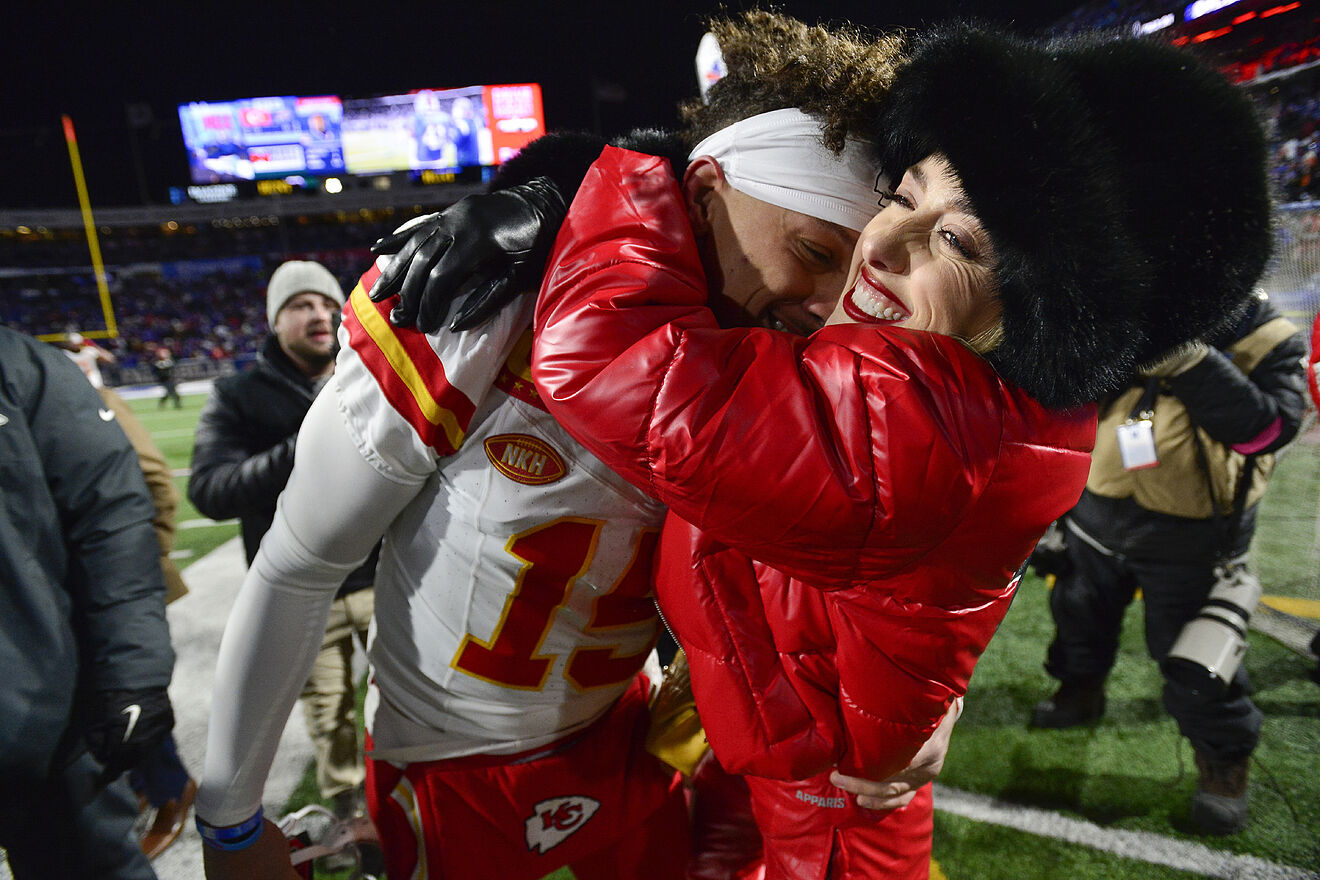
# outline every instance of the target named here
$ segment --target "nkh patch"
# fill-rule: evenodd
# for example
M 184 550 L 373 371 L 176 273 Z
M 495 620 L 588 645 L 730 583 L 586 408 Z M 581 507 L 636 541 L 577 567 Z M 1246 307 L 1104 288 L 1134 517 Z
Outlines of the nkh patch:
M 524 434 L 502 434 L 487 439 L 484 443 L 484 449 L 489 459 L 499 472 L 519 483 L 530 485 L 541 485 L 554 482 L 564 477 L 568 472 L 563 457 L 547 443 L 539 438 Z
M 525 821 L 526 841 L 529 851 L 543 854 L 562 842 L 588 822 L 602 805 L 598 800 L 584 796 L 568 796 L 544 800 L 536 804 L 532 816 Z

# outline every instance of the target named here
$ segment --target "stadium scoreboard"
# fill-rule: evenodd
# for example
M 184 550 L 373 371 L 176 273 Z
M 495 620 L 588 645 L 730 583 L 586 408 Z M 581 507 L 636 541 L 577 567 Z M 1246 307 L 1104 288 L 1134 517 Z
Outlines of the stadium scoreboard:
M 473 86 L 451 89 L 421 89 L 405 94 L 346 100 L 336 95 L 263 97 L 216 102 L 194 102 L 177 105 L 191 182 L 189 197 L 201 187 L 236 185 L 262 195 L 286 194 L 329 177 L 406 174 L 419 185 L 481 178 L 482 170 L 503 164 L 528 142 L 546 131 L 539 83 Z

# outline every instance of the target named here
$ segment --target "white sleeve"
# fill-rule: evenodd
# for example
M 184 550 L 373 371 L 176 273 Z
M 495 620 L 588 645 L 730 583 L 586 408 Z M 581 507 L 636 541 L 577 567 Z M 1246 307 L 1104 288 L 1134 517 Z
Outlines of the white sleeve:
M 365 291 L 378 273 L 373 266 L 349 298 L 339 332 L 341 347 L 332 381 L 338 387 L 341 412 L 362 455 L 385 476 L 403 482 L 424 479 L 436 470 L 440 461 L 459 450 L 475 416 L 500 377 L 522 362 L 530 348 L 531 313 L 536 298 L 526 295 L 478 328 L 459 332 L 442 329 L 430 335 L 394 326 L 388 319 L 388 303 L 372 303 Z M 529 367 L 524 381 L 530 383 Z
M 234 825 L 252 816 L 260 805 L 264 785 L 284 727 L 318 653 L 333 598 L 348 573 L 361 564 L 389 525 L 422 485 L 384 478 L 364 459 L 343 424 L 334 383 L 329 383 L 312 405 L 300 430 L 292 475 L 278 502 L 278 511 L 241 588 L 222 639 L 217 665 L 204 771 L 196 802 L 197 815 L 214 826 Z

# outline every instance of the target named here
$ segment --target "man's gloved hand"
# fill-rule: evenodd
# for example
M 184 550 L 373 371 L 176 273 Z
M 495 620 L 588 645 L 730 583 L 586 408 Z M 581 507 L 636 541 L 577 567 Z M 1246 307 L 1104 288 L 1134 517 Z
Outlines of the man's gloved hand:
M 103 775 L 106 780 L 115 778 L 140 761 L 145 754 L 171 732 L 174 724 L 173 710 L 165 687 L 132 691 L 120 690 L 102 692 L 94 696 L 94 705 L 86 717 L 84 737 L 92 754 L 106 768 Z
M 440 213 L 430 215 L 376 242 L 371 249 L 374 255 L 396 254 L 371 290 L 370 298 L 377 303 L 396 293 L 401 297 L 389 318 L 398 326 L 416 326 L 424 332 L 436 332 L 444 323 L 452 301 L 470 290 L 472 294 L 449 326 L 456 331 L 478 326 L 495 314 L 517 294 L 538 286 L 548 253 L 567 209 L 559 189 L 545 176 L 506 189 L 465 198 Z

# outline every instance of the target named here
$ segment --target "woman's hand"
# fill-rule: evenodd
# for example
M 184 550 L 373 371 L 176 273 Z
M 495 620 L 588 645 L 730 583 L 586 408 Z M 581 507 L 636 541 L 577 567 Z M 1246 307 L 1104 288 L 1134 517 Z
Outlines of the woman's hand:
M 858 805 L 871 810 L 890 811 L 907 806 L 920 788 L 934 780 L 942 769 L 946 757 L 953 728 L 962 710 L 964 700 L 960 697 L 955 699 L 931 737 L 921 748 L 907 767 L 885 780 L 874 781 L 833 772 L 829 778 L 832 784 L 855 795 Z

